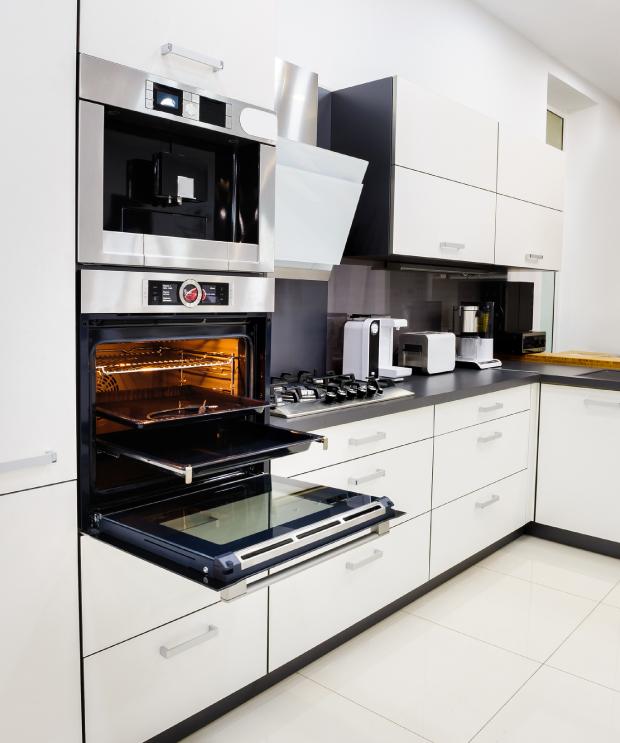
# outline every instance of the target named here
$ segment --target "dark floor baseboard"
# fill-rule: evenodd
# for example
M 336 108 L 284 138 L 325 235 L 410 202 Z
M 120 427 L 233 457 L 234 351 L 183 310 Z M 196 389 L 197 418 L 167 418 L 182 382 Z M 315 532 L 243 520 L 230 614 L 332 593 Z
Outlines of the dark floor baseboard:
M 149 739 L 146 743 L 176 743 L 186 737 L 207 725 L 258 694 L 266 690 L 342 644 L 348 641 L 470 567 L 523 534 L 525 529 L 529 529 L 529 525 L 510 534 L 390 604 L 295 659 L 255 681 L 171 728 Z
M 620 558 L 620 543 L 615 542 L 567 530 L 532 522 L 525 527 L 525 533 L 537 537 L 604 555 L 616 558 Z

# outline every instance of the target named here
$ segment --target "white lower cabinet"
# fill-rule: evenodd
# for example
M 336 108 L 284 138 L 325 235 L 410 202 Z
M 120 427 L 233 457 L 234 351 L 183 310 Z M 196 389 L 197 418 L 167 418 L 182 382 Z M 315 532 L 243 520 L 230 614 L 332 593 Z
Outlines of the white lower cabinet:
M 86 743 L 140 743 L 169 728 L 264 675 L 267 670 L 267 590 L 260 590 L 229 603 L 221 602 L 84 659 L 84 690 Z
M 530 409 L 531 405 L 531 393 L 533 385 L 527 385 L 521 386 L 461 399 L 441 404 L 435 407 L 435 422 L 434 431 L 436 436 L 500 418 Z
M 2 639 L 2 659 L 0 663 L 0 741 L 6 743 L 81 743 L 80 665 L 76 487 L 75 481 L 36 489 L 0 496 L 0 585 L 1 589 L 0 632 Z
M 531 500 L 527 472 L 522 472 L 437 508 L 432 511 L 432 530 L 430 568 L 430 577 L 433 578 L 528 523 L 532 517 L 530 510 Z
M 426 582 L 428 578 L 429 563 L 430 515 L 426 514 L 395 527 L 386 535 L 283 580 L 269 587 L 269 671 L 273 670 L 316 646 Z
M 525 411 L 487 423 L 474 426 L 436 437 L 434 442 L 435 448 L 432 503 L 434 508 L 527 468 L 530 437 L 530 427 L 529 412 Z
M 538 480 L 535 521 L 542 524 L 609 540 L 620 542 L 620 495 L 618 455 L 620 439 L 620 392 L 543 384 L 541 390 Z

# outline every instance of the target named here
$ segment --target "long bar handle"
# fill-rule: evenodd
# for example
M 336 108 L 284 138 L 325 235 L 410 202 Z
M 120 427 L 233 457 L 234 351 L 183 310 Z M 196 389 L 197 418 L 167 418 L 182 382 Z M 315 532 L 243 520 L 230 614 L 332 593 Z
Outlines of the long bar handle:
M 539 254 L 529 253 L 525 255 L 526 260 L 536 261 L 543 260 L 544 258 L 544 254 Z
M 475 503 L 475 507 L 479 509 L 484 509 L 496 503 L 500 500 L 500 495 L 494 494 L 489 500 L 485 501 L 479 501 Z
M 619 408 L 620 406 L 620 401 L 616 402 L 603 400 L 591 399 L 589 398 L 584 400 L 584 404 L 592 406 L 600 407 Z
M 224 61 L 177 45 L 168 41 L 161 46 L 161 55 L 172 54 L 207 66 L 212 68 L 213 72 L 217 72 L 223 70 L 224 66 Z
M 160 654 L 167 659 L 172 657 L 197 646 L 208 640 L 212 639 L 218 635 L 219 631 L 218 627 L 210 624 L 207 628 L 206 631 L 197 636 L 179 644 L 171 647 L 163 646 L 160 647 Z
M 365 437 L 355 438 L 349 438 L 349 445 L 356 446 L 368 444 L 378 442 L 387 439 L 387 433 L 380 431 L 373 434 Z
M 503 409 L 504 403 L 499 402 L 489 406 L 479 406 L 479 412 L 484 414 L 485 413 L 489 413 L 497 411 Z
M 348 478 L 348 485 L 356 486 L 372 481 L 382 478 L 386 476 L 386 470 L 378 468 L 375 472 L 370 474 L 358 477 L 352 477 Z
M 20 469 L 24 469 L 36 466 L 42 466 L 52 464 L 57 462 L 57 453 L 54 451 L 46 451 L 44 454 L 32 457 L 26 458 L 3 462 L 0 462 L 0 473 L 3 473 L 13 471 Z
M 440 249 L 445 250 L 451 249 L 454 250 L 463 250 L 466 248 L 466 244 L 462 243 L 450 242 L 440 242 Z
M 499 439 L 503 437 L 503 433 L 498 431 L 488 436 L 484 436 L 478 437 L 478 443 L 488 443 Z
M 347 570 L 354 571 L 364 567 L 382 558 L 384 554 L 382 550 L 374 549 L 371 555 L 361 560 L 356 562 L 348 561 L 344 564 Z

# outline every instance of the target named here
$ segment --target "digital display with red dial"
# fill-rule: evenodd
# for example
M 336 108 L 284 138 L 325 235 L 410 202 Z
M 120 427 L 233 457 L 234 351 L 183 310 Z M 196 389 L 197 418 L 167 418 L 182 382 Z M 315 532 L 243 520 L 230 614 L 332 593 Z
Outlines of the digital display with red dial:
M 225 306 L 229 304 L 230 291 L 229 284 L 197 281 L 189 279 L 176 281 L 148 281 L 148 304 L 166 306 L 176 305 L 194 306 L 199 307 L 208 305 Z

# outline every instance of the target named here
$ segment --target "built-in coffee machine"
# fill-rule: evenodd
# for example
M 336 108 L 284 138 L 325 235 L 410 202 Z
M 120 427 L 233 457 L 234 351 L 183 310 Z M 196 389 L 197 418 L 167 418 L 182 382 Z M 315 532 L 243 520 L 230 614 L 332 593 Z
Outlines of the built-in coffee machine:
M 494 302 L 495 334 L 495 346 L 498 351 L 511 354 L 539 353 L 545 351 L 546 345 L 546 332 L 533 330 L 534 282 L 493 281 L 484 283 L 483 288 L 483 299 Z
M 479 304 L 464 302 L 453 308 L 453 315 L 454 331 L 456 335 L 456 361 L 458 365 L 474 367 L 480 369 L 496 368 L 502 366 L 501 361 L 493 357 L 494 302 L 483 302 Z

